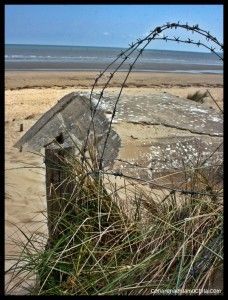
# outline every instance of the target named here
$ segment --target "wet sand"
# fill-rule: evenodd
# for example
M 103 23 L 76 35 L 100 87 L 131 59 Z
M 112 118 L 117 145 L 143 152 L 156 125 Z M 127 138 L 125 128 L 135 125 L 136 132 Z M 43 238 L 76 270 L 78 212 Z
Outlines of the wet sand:
M 82 71 L 78 72 L 74 71 L 58 71 L 7 71 L 5 75 L 5 85 L 7 90 L 30 88 L 48 88 L 58 87 L 63 89 L 71 87 L 91 88 L 94 82 L 95 77 L 100 73 L 98 72 L 94 72 Z M 140 72 L 132 72 L 129 77 L 127 83 L 127 87 L 136 88 L 184 88 L 188 87 L 215 88 L 223 87 L 223 75 L 219 74 L 200 74 L 178 73 L 162 73 Z M 114 76 L 109 85 L 111 87 L 119 87 L 126 75 L 126 72 L 120 72 Z M 97 82 L 102 86 L 102 81 L 101 81 Z

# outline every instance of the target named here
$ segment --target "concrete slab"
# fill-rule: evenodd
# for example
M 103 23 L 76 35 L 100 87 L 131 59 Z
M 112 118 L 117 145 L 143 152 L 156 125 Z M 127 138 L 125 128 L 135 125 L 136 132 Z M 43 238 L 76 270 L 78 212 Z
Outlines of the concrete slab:
M 23 147 L 23 150 L 28 151 L 40 151 L 43 147 L 56 148 L 63 148 L 74 147 L 77 153 L 77 149 L 81 150 L 85 143 L 89 127 L 92 119 L 91 114 L 91 108 L 93 109 L 94 105 L 91 106 L 88 98 L 77 93 L 71 93 L 59 100 L 57 104 L 44 114 L 22 137 L 14 146 L 18 148 Z M 97 143 L 92 145 L 96 147 L 99 155 L 101 156 L 109 127 L 109 123 L 103 111 L 99 110 L 98 109 L 93 120 L 95 130 L 91 126 L 89 142 Z M 120 139 L 117 133 L 111 129 L 108 143 L 103 156 L 103 165 L 105 166 L 111 163 L 118 154 L 120 143 Z M 57 139 L 57 138 L 61 136 L 61 143 Z M 58 141 L 58 143 L 55 143 L 56 139 Z M 96 138 L 93 137 L 95 133 Z

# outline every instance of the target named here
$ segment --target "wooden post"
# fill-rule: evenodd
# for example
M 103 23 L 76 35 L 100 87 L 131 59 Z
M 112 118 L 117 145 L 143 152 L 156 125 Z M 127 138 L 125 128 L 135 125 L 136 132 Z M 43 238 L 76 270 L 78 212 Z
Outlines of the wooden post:
M 23 130 L 23 124 L 24 123 L 20 124 L 20 130 L 18 131 L 22 132 Z
M 53 240 L 61 231 L 56 224 L 58 224 L 59 218 L 61 217 L 61 213 L 65 207 L 69 198 L 72 193 L 73 189 L 72 183 L 69 180 L 69 174 L 67 171 L 67 164 L 66 160 L 73 154 L 73 147 L 62 149 L 53 149 L 45 148 L 46 179 L 46 186 L 47 208 L 47 218 L 49 237 L 48 246 L 50 246 Z

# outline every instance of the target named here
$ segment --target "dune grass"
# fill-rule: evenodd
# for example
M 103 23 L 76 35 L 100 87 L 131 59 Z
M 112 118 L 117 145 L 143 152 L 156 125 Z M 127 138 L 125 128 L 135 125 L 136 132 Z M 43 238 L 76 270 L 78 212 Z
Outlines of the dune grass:
M 36 274 L 37 284 L 28 291 L 32 295 L 147 295 L 155 294 L 157 289 L 165 292 L 167 289 L 178 290 L 178 294 L 187 289 L 202 289 L 213 286 L 213 276 L 222 265 L 223 259 L 223 207 L 221 199 L 221 190 L 213 174 L 217 169 L 209 170 L 195 167 L 188 170 L 186 165 L 184 173 L 191 179 L 187 189 L 201 193 L 186 194 L 174 191 L 167 194 L 161 193 L 159 201 L 138 186 L 133 195 L 129 193 L 128 200 L 121 198 L 113 178 L 108 178 L 110 184 L 106 187 L 107 177 L 91 172 L 91 165 L 84 164 L 76 157 L 72 160 L 66 160 L 65 164 L 69 182 L 75 186 L 74 192 L 59 199 L 63 208 L 61 212 L 56 213 L 55 228 L 53 232 L 52 239 L 41 247 L 36 246 L 41 237 L 37 234 L 26 235 L 26 242 L 22 246 L 22 253 L 18 261 L 13 267 L 14 278 L 20 275 Z M 124 181 L 124 185 L 119 189 L 124 190 L 127 197 L 130 182 Z M 131 207 L 131 214 L 127 213 L 123 205 L 126 200 Z
M 196 90 L 196 92 L 192 94 L 188 94 L 187 97 L 187 99 L 200 103 L 204 103 L 204 98 L 207 97 L 208 97 L 208 92 L 206 91 L 207 92 L 202 92 L 198 90 L 197 92 Z

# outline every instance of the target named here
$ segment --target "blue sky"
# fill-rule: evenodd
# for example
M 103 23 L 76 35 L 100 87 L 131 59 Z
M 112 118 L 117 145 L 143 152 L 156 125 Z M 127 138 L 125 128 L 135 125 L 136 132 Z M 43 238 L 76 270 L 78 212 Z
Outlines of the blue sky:
M 167 22 L 176 22 L 187 23 L 190 25 L 198 24 L 203 29 L 209 30 L 212 35 L 216 36 L 219 41 L 223 41 L 223 5 L 134 5 L 130 4 L 126 5 L 100 5 L 5 5 L 5 43 L 22 44 L 70 45 L 89 46 L 127 47 L 129 43 L 136 41 L 137 38 L 142 38 L 152 29 Z M 179 46 L 175 43 L 169 43 L 154 41 L 150 48 L 156 49 L 206 51 L 191 45 L 181 45 Z M 170 36 L 177 36 L 197 38 L 196 34 L 186 33 L 183 31 L 170 31 Z

